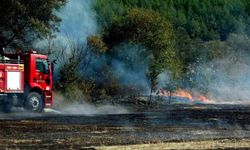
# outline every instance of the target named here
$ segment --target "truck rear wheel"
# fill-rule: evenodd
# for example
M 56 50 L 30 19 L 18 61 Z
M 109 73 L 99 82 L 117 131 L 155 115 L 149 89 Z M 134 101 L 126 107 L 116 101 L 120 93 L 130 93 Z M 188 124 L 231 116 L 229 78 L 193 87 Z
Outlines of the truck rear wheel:
M 44 104 L 43 99 L 41 95 L 42 94 L 40 94 L 36 92 L 33 92 L 29 93 L 25 102 L 25 106 L 24 104 L 25 109 L 29 111 L 41 113 L 42 112 L 44 108 Z

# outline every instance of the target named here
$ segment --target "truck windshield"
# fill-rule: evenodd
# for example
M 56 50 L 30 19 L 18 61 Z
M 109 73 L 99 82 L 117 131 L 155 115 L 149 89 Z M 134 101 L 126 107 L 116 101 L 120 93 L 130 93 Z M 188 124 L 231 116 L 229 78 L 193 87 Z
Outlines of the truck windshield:
M 44 59 L 36 59 L 36 70 L 38 70 L 43 73 L 48 74 L 49 74 L 49 68 L 48 61 Z

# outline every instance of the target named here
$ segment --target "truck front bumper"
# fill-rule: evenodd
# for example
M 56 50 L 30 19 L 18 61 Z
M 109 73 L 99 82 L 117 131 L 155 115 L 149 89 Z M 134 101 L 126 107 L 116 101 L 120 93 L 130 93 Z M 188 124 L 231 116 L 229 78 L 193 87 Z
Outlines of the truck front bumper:
M 52 107 L 53 105 L 53 100 L 54 96 L 53 98 L 53 92 L 50 91 L 46 91 L 44 94 L 45 104 L 45 108 Z

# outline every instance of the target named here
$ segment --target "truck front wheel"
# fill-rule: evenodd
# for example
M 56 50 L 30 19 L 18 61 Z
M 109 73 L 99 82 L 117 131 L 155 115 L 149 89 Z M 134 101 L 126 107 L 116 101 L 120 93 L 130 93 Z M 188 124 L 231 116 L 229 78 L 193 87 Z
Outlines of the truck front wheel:
M 43 99 L 41 95 L 42 94 L 40 94 L 36 92 L 33 92 L 29 93 L 25 102 L 25 106 L 24 104 L 25 109 L 29 111 L 41 113 L 42 112 L 44 108 L 44 104 Z

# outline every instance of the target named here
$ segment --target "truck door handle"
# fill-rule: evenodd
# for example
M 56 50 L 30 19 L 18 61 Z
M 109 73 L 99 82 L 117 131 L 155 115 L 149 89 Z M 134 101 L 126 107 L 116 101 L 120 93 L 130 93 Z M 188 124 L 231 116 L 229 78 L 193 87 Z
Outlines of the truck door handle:
M 38 79 L 34 78 L 34 82 L 38 81 L 36 80 Z

